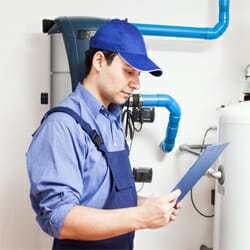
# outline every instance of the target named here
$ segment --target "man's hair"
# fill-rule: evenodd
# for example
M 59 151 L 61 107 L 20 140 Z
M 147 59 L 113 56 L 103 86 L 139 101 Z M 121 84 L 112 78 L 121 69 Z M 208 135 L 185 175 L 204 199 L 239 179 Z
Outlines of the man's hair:
M 91 48 L 85 52 L 85 77 L 89 74 L 91 69 L 92 63 L 93 58 L 95 54 L 97 51 L 101 51 L 104 55 L 108 65 L 110 65 L 112 62 L 114 58 L 117 53 L 109 51 L 97 49 L 95 48 Z

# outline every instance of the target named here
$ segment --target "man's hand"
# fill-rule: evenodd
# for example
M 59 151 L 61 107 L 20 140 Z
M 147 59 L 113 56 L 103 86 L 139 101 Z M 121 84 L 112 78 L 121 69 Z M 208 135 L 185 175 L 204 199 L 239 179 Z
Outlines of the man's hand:
M 165 193 L 151 196 L 138 206 L 140 222 L 142 223 L 142 228 L 148 228 L 152 229 L 162 227 L 166 225 L 170 222 L 176 220 L 177 213 L 177 209 L 181 208 L 181 204 L 176 202 L 178 198 L 181 193 L 180 190 L 176 190 L 170 193 Z M 175 205 L 176 203 L 176 207 L 175 209 Z
M 177 215 L 177 209 L 181 207 L 180 203 L 175 203 L 180 193 L 179 189 L 171 193 L 165 193 L 152 196 L 148 198 L 139 197 L 138 207 L 133 207 L 117 209 L 99 209 L 83 206 L 75 206 L 70 210 L 65 219 L 60 233 L 57 238 L 60 239 L 87 240 L 93 241 L 106 239 L 125 234 L 132 231 L 145 228 L 158 228 L 164 226 L 170 222 L 175 220 Z M 176 204 L 176 208 L 174 208 L 175 204 Z

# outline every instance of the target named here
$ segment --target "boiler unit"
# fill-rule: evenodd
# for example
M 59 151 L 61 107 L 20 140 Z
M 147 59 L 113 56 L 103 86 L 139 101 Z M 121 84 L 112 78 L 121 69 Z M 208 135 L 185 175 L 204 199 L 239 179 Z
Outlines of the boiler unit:
M 250 249 L 249 232 L 250 212 L 250 201 L 248 191 L 249 191 L 250 169 L 249 159 L 250 153 L 250 102 L 246 101 L 223 108 L 220 116 L 219 125 L 219 142 L 223 142 L 230 141 L 228 148 L 220 158 L 218 166 L 223 166 L 225 175 L 224 184 L 216 183 L 215 206 L 214 237 L 214 250 L 233 250 L 237 249 L 246 250 Z

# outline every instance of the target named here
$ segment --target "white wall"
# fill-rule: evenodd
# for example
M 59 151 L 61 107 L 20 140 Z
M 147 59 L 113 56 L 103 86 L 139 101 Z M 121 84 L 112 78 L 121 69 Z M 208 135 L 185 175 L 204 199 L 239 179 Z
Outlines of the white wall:
M 8 1 L 1 6 L 0 15 L 1 38 L 0 43 L 0 73 L 2 79 L 0 105 L 1 122 L 0 127 L 0 164 L 1 168 L 0 181 L 0 249 L 50 249 L 51 239 L 42 232 L 36 223 L 29 199 L 29 182 L 26 169 L 25 153 L 31 140 L 31 135 L 38 125 L 43 114 L 49 106 L 40 104 L 40 93 L 49 91 L 49 79 L 48 36 L 41 32 L 43 18 L 54 18 L 65 15 L 105 17 L 110 18 L 118 17 L 123 18 L 128 17 L 130 22 L 189 26 L 212 27 L 218 21 L 218 0 L 162 0 L 154 1 L 136 0 L 119 1 L 115 0 L 97 1 L 47 1 Z M 153 184 L 146 184 L 141 194 L 146 195 L 159 192 L 170 191 L 196 157 L 179 151 L 177 146 L 184 143 L 193 144 L 201 143 L 204 132 L 210 125 L 217 125 L 219 112 L 217 108 L 221 105 L 240 100 L 245 66 L 250 62 L 250 0 L 240 1 L 231 1 L 230 14 L 230 26 L 224 35 L 218 39 L 209 41 L 189 39 L 145 37 L 150 55 L 161 65 L 165 72 L 162 78 L 156 79 L 147 75 L 142 76 L 142 93 L 164 93 L 172 95 L 179 103 L 182 109 L 182 117 L 175 150 L 170 154 L 166 155 L 160 151 L 158 145 L 164 137 L 169 113 L 163 109 L 157 109 L 155 122 L 144 126 L 143 131 L 136 135 L 131 154 L 131 161 L 134 167 L 153 167 Z M 183 207 L 175 223 L 158 230 L 145 230 L 137 233 L 136 250 L 148 249 L 191 250 L 198 249 L 202 243 L 212 248 L 213 219 L 206 219 L 197 214 L 192 207 L 189 195 L 183 200 Z M 205 213 L 209 214 L 213 213 L 213 208 L 210 204 L 210 191 L 215 181 L 204 177 L 194 189 L 194 197 L 199 208 Z M 217 137 L 214 131 L 207 136 L 207 143 L 215 143 Z

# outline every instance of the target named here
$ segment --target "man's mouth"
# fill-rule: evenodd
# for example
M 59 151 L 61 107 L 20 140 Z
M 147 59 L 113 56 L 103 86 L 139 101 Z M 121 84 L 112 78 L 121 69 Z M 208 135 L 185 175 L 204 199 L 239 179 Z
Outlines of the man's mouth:
M 129 98 L 129 97 L 132 93 L 133 92 L 123 91 L 125 90 L 121 91 L 121 94 L 127 98 Z

